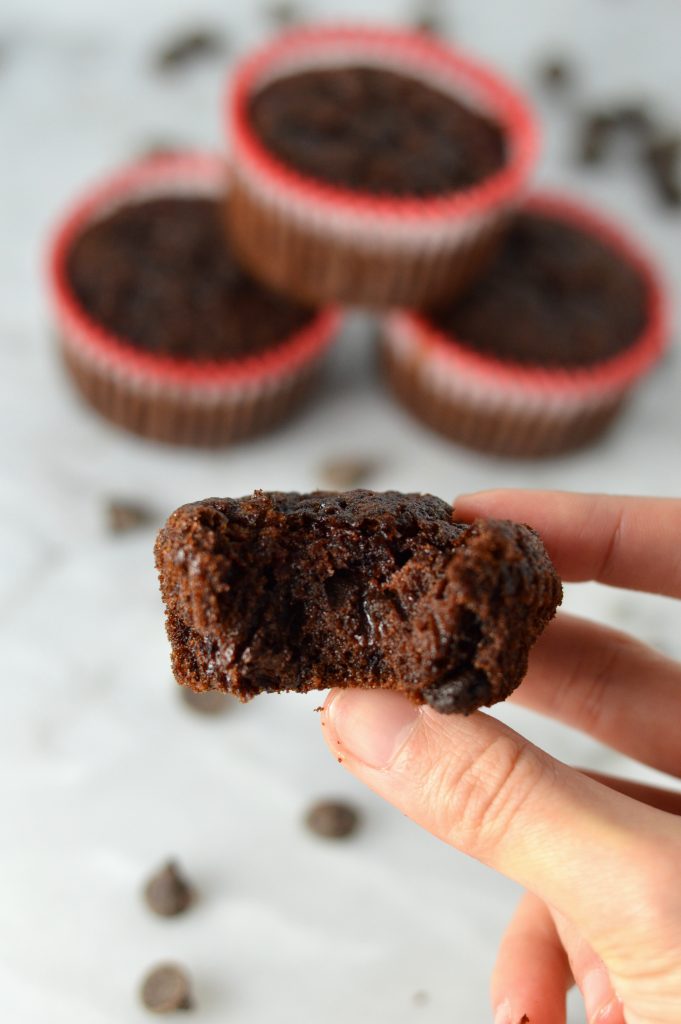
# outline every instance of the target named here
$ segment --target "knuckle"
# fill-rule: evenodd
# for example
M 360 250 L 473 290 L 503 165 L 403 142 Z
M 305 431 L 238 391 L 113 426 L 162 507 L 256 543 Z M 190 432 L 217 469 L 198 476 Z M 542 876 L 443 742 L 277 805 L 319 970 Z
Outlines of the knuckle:
M 538 752 L 519 737 L 508 733 L 497 737 L 463 764 L 458 758 L 454 764 L 443 765 L 434 774 L 431 781 L 431 798 L 440 818 L 439 833 L 450 843 L 480 857 L 493 848 L 508 831 L 512 823 L 517 823 L 522 808 L 544 773 L 545 767 Z
M 626 665 L 626 661 L 631 656 L 635 642 L 623 634 L 617 634 L 613 632 L 608 643 L 604 644 L 595 662 L 582 675 L 578 665 L 575 676 L 573 692 L 579 694 L 578 719 L 582 728 L 591 733 L 599 731 L 609 713 L 610 703 L 608 699 L 608 693 L 612 684 Z
M 634 907 L 639 924 L 645 928 L 657 944 L 665 936 L 664 946 L 674 938 L 677 951 L 681 943 L 681 892 L 678 885 L 679 871 L 681 864 L 681 837 L 661 840 L 647 840 L 644 848 L 636 857 L 637 868 L 634 881 L 635 897 Z

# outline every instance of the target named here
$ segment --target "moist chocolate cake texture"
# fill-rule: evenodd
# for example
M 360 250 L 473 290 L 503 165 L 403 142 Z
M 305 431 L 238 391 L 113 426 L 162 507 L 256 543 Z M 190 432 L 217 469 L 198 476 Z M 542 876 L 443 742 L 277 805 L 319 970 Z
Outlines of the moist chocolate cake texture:
M 261 692 L 300 691 L 338 686 L 381 687 L 403 692 L 416 703 L 426 702 L 441 712 L 468 712 L 506 698 L 524 677 L 530 647 L 554 613 L 562 597 L 561 584 L 539 538 L 529 527 L 504 521 L 456 523 L 452 507 L 430 495 L 357 491 L 306 494 L 258 491 L 244 499 L 213 498 L 182 506 L 171 515 L 158 537 L 155 549 L 176 681 L 197 690 L 224 689 L 246 701 Z

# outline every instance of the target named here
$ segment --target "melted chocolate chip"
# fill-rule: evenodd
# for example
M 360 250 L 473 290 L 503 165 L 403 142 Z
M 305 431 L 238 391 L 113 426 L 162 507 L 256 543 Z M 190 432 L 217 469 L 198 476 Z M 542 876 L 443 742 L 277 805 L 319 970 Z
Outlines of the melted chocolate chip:
M 488 704 L 492 699 L 492 689 L 485 674 L 476 669 L 464 670 L 454 679 L 439 682 L 423 689 L 423 696 L 426 702 L 436 711 L 447 714 L 454 713 L 460 713 L 467 714 L 479 707 Z

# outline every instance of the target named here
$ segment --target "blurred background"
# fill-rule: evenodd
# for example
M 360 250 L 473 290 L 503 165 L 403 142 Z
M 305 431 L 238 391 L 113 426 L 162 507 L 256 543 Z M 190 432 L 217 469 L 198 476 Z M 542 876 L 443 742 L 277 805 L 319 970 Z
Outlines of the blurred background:
M 400 25 L 422 23 L 499 68 L 531 97 L 542 121 L 544 137 L 539 181 L 590 201 L 617 219 L 656 256 L 671 295 L 675 330 L 681 292 L 681 209 L 660 197 L 626 138 L 600 165 L 584 165 L 579 150 L 586 115 L 610 104 L 645 104 L 672 137 L 681 133 L 681 6 L 674 0 L 441 0 L 307 0 L 298 4 L 119 0 L 107 5 L 76 0 L 3 0 L 0 16 L 0 437 L 0 632 L 4 672 L 0 784 L 0 1016 L 14 1024 L 108 1024 L 148 1020 L 136 997 L 139 978 L 158 959 L 181 960 L 195 977 L 196 1022 L 412 1022 L 489 1020 L 487 986 L 499 937 L 518 896 L 514 886 L 435 841 L 354 783 L 325 752 L 314 713 L 320 695 L 267 697 L 215 717 L 191 712 L 180 700 L 172 680 L 151 551 L 156 527 L 177 504 L 209 495 L 239 496 L 255 488 L 308 490 L 321 485 L 328 460 L 361 458 L 370 461 L 369 487 L 429 491 L 451 501 L 461 492 L 496 486 L 550 487 L 681 496 L 681 370 L 676 349 L 645 384 L 611 434 L 582 453 L 534 463 L 487 458 L 456 447 L 413 422 L 380 391 L 373 367 L 374 323 L 361 313 L 350 316 L 322 396 L 277 434 L 210 454 L 154 445 L 119 432 L 79 404 L 58 363 L 44 287 L 44 251 L 55 218 L 88 182 L 155 147 L 225 149 L 220 97 L 233 60 L 290 20 L 365 20 Z M 677 609 L 667 600 L 585 586 L 568 588 L 566 606 L 628 630 L 664 651 L 681 656 Z M 654 775 L 570 731 L 515 707 L 493 712 L 563 760 L 652 780 Z M 166 922 L 149 915 L 138 893 L 153 868 L 173 854 L 184 864 L 201 897 L 186 916 Z M 301 819 L 313 798 L 344 796 L 362 812 L 363 828 L 345 843 L 326 843 L 305 831 Z M 215 40 L 198 58 L 169 67 L 162 56 L 179 38 L 204 31 Z M 142 505 L 149 522 L 116 534 L 107 522 L 112 501 Z M 541 69 L 558 60 L 570 67 L 570 88 L 554 89 Z M 570 1023 L 583 1020 L 573 1000 Z

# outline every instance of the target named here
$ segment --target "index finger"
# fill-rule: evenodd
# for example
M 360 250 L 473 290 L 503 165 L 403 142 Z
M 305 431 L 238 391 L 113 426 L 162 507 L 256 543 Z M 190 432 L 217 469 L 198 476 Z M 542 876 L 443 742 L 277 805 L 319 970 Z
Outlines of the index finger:
M 536 529 L 544 542 L 558 572 L 565 581 L 596 581 L 613 586 L 681 598 L 681 499 L 615 496 L 547 491 L 496 490 L 459 497 L 454 504 L 456 517 L 465 521 L 479 516 L 510 519 L 526 523 Z

